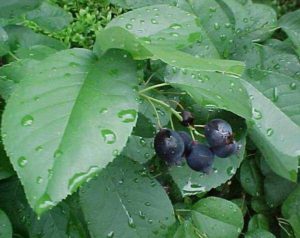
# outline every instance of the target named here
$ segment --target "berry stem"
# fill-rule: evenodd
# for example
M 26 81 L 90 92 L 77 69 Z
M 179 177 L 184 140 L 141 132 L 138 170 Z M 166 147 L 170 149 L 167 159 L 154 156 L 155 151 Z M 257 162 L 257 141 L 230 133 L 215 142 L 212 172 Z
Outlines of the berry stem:
M 11 57 L 17 61 L 21 60 L 15 55 L 15 54 L 10 51 L 8 53 Z
M 145 83 L 145 86 L 149 83 L 156 73 L 155 72 L 151 74 Z
M 196 140 L 192 129 L 189 127 L 189 129 L 191 136 L 194 142 Z
M 165 107 L 171 111 L 173 115 L 174 114 L 178 119 L 178 120 L 182 121 L 182 118 L 179 112 L 178 112 L 169 105 L 166 103 L 162 101 L 149 96 L 141 93 L 140 95 L 145 98 L 160 105 Z
M 178 102 L 174 100 L 170 100 L 168 101 L 173 102 L 178 106 L 179 106 L 181 110 L 184 110 L 184 107 Z
M 197 136 L 200 136 L 204 138 L 205 136 L 197 131 L 194 127 L 190 126 L 189 125 L 189 129 L 194 132 Z
M 163 128 L 162 127 L 159 116 L 157 110 L 155 106 L 152 102 L 151 100 L 147 99 L 148 103 L 149 102 L 153 109 L 156 115 L 157 119 L 157 121 L 159 128 Z
M 174 127 L 172 116 L 172 113 L 170 116 L 170 122 L 172 130 L 175 130 Z
M 204 128 L 206 126 L 204 125 L 194 125 L 194 127 L 199 128 Z
M 146 88 L 139 91 L 139 94 L 141 94 L 151 90 L 157 88 L 165 86 L 169 86 L 169 84 L 167 83 L 160 83 L 162 84 L 157 84 Z

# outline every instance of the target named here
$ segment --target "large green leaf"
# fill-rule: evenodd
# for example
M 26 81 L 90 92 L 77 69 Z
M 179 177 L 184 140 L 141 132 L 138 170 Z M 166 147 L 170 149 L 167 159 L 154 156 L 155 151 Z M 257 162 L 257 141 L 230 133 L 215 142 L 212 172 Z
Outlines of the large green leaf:
M 12 236 L 12 227 L 10 222 L 6 214 L 1 210 L 0 211 L 0 238 L 11 238 Z
M 229 61 L 209 59 L 199 58 L 177 50 L 187 47 L 201 38 L 207 38 L 206 33 L 195 16 L 176 7 L 165 5 L 155 5 L 150 8 L 146 7 L 135 10 L 122 15 L 110 22 L 106 28 L 98 33 L 94 51 L 100 54 L 110 48 L 118 48 L 125 49 L 131 53 L 135 59 L 144 59 L 148 58 L 159 59 L 173 66 L 202 70 L 203 71 L 217 71 L 235 74 L 240 74 L 243 70 L 243 63 L 235 61 Z
M 290 12 L 280 18 L 279 22 L 279 26 L 284 30 L 295 46 L 297 50 L 298 55 L 300 56 L 300 10 L 297 10 L 293 12 Z
M 181 89 L 187 92 L 198 104 L 202 106 L 206 106 L 224 109 L 232 112 L 244 118 L 251 118 L 251 110 L 250 101 L 248 95 L 241 82 L 239 78 L 230 76 L 225 74 L 217 73 L 212 73 L 208 72 L 204 73 L 200 71 L 194 70 L 189 70 L 189 68 L 182 67 L 178 68 L 174 67 L 173 68 L 169 67 L 166 76 L 165 81 L 169 83 L 173 86 L 177 88 Z
M 73 49 L 59 52 L 50 56 L 36 65 L 18 85 L 9 99 L 4 113 L 2 131 L 5 146 L 12 163 L 25 188 L 25 192 L 31 206 L 39 213 L 50 208 L 69 194 L 75 191 L 84 181 L 93 176 L 117 155 L 125 145 L 136 120 L 138 105 L 135 87 L 137 86 L 136 69 L 135 64 L 125 52 L 113 51 L 107 53 L 99 61 L 90 51 L 79 49 Z
M 109 2 L 116 5 L 126 9 L 132 9 L 139 8 L 147 6 L 150 6 L 158 4 L 172 4 L 172 5 L 176 4 L 176 0 L 146 0 L 148 1 L 142 0 L 109 0 Z
M 294 55 L 275 50 L 267 46 L 257 46 L 248 56 L 248 70 L 244 77 L 248 80 L 243 83 L 247 89 L 251 99 L 253 108 L 253 120 L 250 126 L 250 134 L 253 140 L 261 151 L 270 167 L 279 175 L 293 181 L 297 180 L 298 163 L 300 152 L 300 144 L 298 143 L 300 136 L 300 116 L 299 112 L 300 94 L 300 77 L 298 72 L 300 72 L 300 63 Z
M 19 15 L 27 12 L 36 8 L 40 5 L 43 0 L 10 0 L 8 1 L 4 0 L 0 0 L 0 18 L 10 18 L 19 17 Z
M 289 196 L 283 204 L 282 209 L 282 213 L 283 215 L 288 221 L 291 225 L 292 227 L 296 238 L 299 238 L 300 236 L 300 187 L 298 184 L 298 186 Z
M 184 196 L 203 193 L 219 186 L 224 183 L 228 180 L 235 174 L 241 163 L 244 157 L 245 147 L 245 126 L 240 118 L 231 116 L 228 112 L 227 114 L 221 114 L 213 115 L 217 118 L 222 118 L 230 122 L 233 126 L 234 133 L 238 136 L 237 139 L 241 145 L 241 148 L 238 153 L 227 158 L 220 158 L 216 157 L 214 160 L 213 169 L 209 174 L 206 174 L 191 170 L 189 166 L 185 164 L 181 166 L 176 166 L 169 168 L 170 175 L 171 175 L 176 185 L 180 190 L 181 194 Z
M 33 21 L 39 25 L 42 28 L 48 31 L 56 31 L 61 30 L 67 26 L 72 20 L 72 16 L 67 12 L 61 8 L 56 5 L 51 4 L 46 2 L 43 2 L 39 8 L 27 13 L 26 16 L 27 19 Z
M 199 230 L 201 235 L 205 237 L 222 238 L 237 238 L 242 230 L 243 226 L 243 216 L 241 210 L 233 203 L 224 199 L 215 197 L 207 197 L 209 198 L 202 199 L 194 205 L 192 212 L 192 217 L 193 223 Z
M 89 238 L 84 220 L 78 205 L 78 197 L 73 196 L 62 202 L 56 207 L 39 217 L 36 216 L 28 204 L 26 200 L 22 186 L 17 178 L 11 178 L 0 184 L 0 208 L 3 209 L 11 220 L 14 232 L 14 237 L 28 237 L 51 238 L 66 238 L 70 237 L 75 238 Z M 2 238 L 9 238 L 6 236 Z
M 127 238 L 150 237 L 165 237 L 168 231 L 168 227 L 172 225 L 175 221 L 173 209 L 170 201 L 162 187 L 152 178 L 147 174 L 142 166 L 125 157 L 120 157 L 101 172 L 100 176 L 90 182 L 80 190 L 81 203 L 83 211 L 89 227 L 90 233 L 92 237 L 118 237 Z

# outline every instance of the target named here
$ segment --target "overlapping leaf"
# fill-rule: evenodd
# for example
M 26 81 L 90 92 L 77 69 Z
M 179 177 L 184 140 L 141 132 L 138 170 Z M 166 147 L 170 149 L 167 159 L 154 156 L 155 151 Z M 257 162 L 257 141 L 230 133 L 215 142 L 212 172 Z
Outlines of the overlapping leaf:
M 10 18 L 19 17 L 20 15 L 36 8 L 41 4 L 43 0 L 12 0 L 8 1 L 4 0 L 0 0 L 0 18 Z
M 6 149 L 13 165 L 25 189 L 25 192 L 30 204 L 37 213 L 41 213 L 54 205 L 76 190 L 81 184 L 100 170 L 118 154 L 126 143 L 136 120 L 138 105 L 134 89 L 137 85 L 135 64 L 126 53 L 118 51 L 107 52 L 99 62 L 92 53 L 86 50 L 73 49 L 60 52 L 50 56 L 31 69 L 30 73 L 18 85 L 9 99 L 3 118 L 3 136 Z

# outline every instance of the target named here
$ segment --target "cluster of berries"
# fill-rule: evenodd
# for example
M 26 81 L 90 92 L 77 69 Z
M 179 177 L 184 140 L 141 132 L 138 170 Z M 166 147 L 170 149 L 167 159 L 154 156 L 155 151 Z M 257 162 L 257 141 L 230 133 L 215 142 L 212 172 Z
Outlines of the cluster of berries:
M 170 165 L 175 164 L 180 164 L 185 157 L 190 168 L 196 171 L 200 171 L 205 173 L 209 173 L 212 167 L 214 158 L 215 155 L 221 158 L 225 158 L 237 152 L 239 146 L 234 139 L 232 129 L 229 123 L 221 119 L 213 119 L 204 126 L 204 132 L 208 145 L 201 144 L 197 141 L 194 141 L 190 135 L 184 131 L 176 131 L 169 129 L 161 129 L 156 135 L 154 141 L 154 146 L 157 156 L 164 160 L 164 161 Z M 186 126 L 193 126 L 194 119 L 190 112 L 185 111 L 182 113 L 183 117 L 182 125 Z

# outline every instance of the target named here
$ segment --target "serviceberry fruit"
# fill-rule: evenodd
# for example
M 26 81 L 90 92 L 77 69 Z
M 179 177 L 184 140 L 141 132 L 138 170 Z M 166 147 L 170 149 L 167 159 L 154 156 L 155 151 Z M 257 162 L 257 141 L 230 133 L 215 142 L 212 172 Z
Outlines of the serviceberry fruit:
M 233 138 L 232 129 L 229 123 L 221 119 L 213 119 L 205 125 L 204 130 L 204 134 L 210 146 L 215 147 L 227 145 L 232 143 L 233 142 Z
M 187 163 L 190 168 L 196 171 L 205 172 L 203 173 L 208 173 L 211 171 L 214 158 L 214 154 L 213 153 L 209 148 L 208 146 L 199 143 L 195 141 L 193 143 L 192 141 L 191 149 L 190 153 L 186 158 Z
M 184 131 L 178 131 L 177 133 L 179 134 L 182 139 L 184 143 L 184 155 L 187 156 L 188 156 L 189 152 L 190 154 L 190 149 L 192 141 L 193 141 L 191 135 L 188 133 Z
M 182 114 L 182 119 L 181 124 L 184 126 L 188 127 L 189 125 L 193 126 L 194 124 L 194 117 L 191 112 L 184 110 L 183 112 L 182 110 L 181 116 Z
M 225 158 L 230 156 L 238 151 L 238 147 L 239 147 L 236 141 L 232 141 L 234 142 L 226 145 L 221 146 L 213 147 L 211 149 L 214 153 L 217 156 L 221 158 Z
M 154 139 L 154 146 L 157 156 L 164 160 L 165 161 L 169 164 L 178 164 L 182 160 L 182 156 L 184 152 L 184 142 L 180 135 L 176 132 L 172 130 L 168 129 L 161 129 L 156 135 Z

